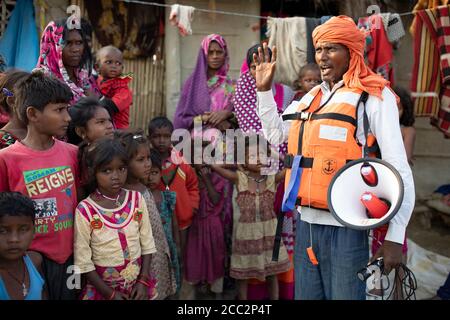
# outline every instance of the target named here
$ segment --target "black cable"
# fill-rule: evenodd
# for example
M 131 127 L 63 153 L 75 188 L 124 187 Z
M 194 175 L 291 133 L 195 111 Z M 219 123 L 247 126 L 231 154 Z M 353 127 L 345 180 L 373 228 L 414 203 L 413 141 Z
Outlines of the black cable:
M 388 301 L 392 298 L 394 293 L 398 291 L 397 286 L 399 285 L 401 286 L 400 290 L 402 297 L 398 297 L 403 300 L 416 300 L 415 292 L 417 289 L 417 282 L 414 274 L 405 264 L 401 263 L 395 269 L 395 273 L 394 282 L 391 290 L 387 299 Z

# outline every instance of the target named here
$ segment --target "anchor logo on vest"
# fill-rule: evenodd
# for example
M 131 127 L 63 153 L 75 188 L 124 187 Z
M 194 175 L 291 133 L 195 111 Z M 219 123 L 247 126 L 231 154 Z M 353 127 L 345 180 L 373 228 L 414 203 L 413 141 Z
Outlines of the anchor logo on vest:
M 322 172 L 325 174 L 329 175 L 335 172 L 337 168 L 336 160 L 332 159 L 324 159 L 322 162 Z

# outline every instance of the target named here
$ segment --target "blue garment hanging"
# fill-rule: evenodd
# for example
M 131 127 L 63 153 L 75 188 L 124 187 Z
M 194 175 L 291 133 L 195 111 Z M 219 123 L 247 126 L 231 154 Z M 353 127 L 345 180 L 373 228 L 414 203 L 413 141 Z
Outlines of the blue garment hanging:
M 35 68 L 39 55 L 39 39 L 35 19 L 33 0 L 18 0 L 10 18 L 5 32 L 3 36 L 0 40 L 0 53 L 5 58 L 7 66 L 10 68 L 14 67 L 15 68 L 30 71 Z

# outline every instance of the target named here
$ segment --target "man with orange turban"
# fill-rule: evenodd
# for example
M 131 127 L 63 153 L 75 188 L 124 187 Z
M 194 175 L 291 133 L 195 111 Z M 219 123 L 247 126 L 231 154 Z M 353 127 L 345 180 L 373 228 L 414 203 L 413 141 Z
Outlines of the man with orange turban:
M 390 221 L 385 241 L 373 258 L 383 256 L 387 273 L 401 263 L 402 249 L 406 228 L 413 209 L 415 197 L 412 173 L 408 164 L 399 125 L 396 97 L 389 87 L 389 83 L 366 66 L 363 57 L 365 41 L 365 33 L 357 27 L 350 17 L 338 16 L 317 27 L 312 34 L 316 53 L 315 57 L 321 71 L 322 83 L 314 88 L 299 101 L 295 101 L 285 109 L 283 117 L 279 117 L 271 89 L 276 63 L 276 48 L 273 48 L 272 60 L 267 57 L 267 44 L 254 58 L 256 65 L 256 78 L 258 94 L 258 113 L 262 123 L 263 133 L 271 144 L 278 144 L 287 140 L 289 153 L 296 159 L 304 158 L 295 167 L 302 169 L 292 176 L 299 181 L 293 199 L 288 192 L 285 196 L 286 209 L 295 206 L 301 207 L 301 217 L 298 221 L 294 261 L 296 299 L 365 299 L 365 283 L 357 278 L 357 272 L 368 264 L 369 252 L 367 231 L 351 229 L 340 224 L 328 210 L 327 190 L 333 176 L 347 161 L 362 158 L 365 142 L 375 138 L 383 159 L 395 167 L 401 175 L 404 185 L 404 199 L 398 212 Z M 355 108 L 368 93 L 365 106 L 370 132 L 365 134 L 363 128 L 363 108 Z M 291 169 L 287 173 L 287 179 L 290 183 Z

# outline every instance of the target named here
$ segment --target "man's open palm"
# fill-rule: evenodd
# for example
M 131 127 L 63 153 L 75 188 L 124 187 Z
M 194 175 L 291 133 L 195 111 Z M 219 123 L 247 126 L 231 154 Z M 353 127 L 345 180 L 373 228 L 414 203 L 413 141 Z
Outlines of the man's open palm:
M 265 42 L 262 49 L 258 47 L 258 55 L 254 54 L 253 56 L 253 60 L 256 66 L 256 86 L 258 91 L 267 91 L 271 89 L 274 76 L 276 68 L 276 47 L 273 47 L 272 52 L 272 57 L 270 60 L 268 48 Z

